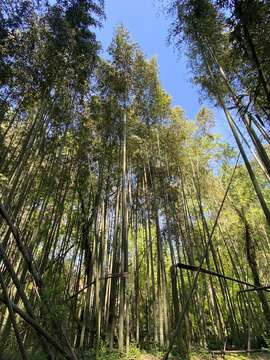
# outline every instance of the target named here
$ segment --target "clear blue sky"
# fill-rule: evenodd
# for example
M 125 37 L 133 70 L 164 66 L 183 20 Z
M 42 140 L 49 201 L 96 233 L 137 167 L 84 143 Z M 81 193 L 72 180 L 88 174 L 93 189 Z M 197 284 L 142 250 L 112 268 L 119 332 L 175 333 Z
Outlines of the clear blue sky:
M 183 53 L 180 57 L 174 50 L 173 47 L 167 45 L 167 38 L 170 21 L 162 11 L 158 0 L 105 0 L 105 10 L 107 18 L 102 29 L 98 30 L 97 36 L 105 51 L 112 40 L 115 28 L 122 23 L 129 31 L 133 40 L 137 42 L 147 57 L 157 56 L 159 65 L 161 82 L 164 88 L 172 97 L 173 105 L 180 105 L 185 111 L 189 118 L 194 118 L 199 109 L 202 105 L 199 101 L 200 96 L 199 91 L 191 82 L 191 75 L 187 67 L 187 60 Z M 217 125 L 215 131 L 223 135 L 226 140 L 231 142 L 231 138 L 229 130 L 222 113 L 213 109 L 215 112 Z M 208 103 L 203 101 L 204 106 L 213 107 Z

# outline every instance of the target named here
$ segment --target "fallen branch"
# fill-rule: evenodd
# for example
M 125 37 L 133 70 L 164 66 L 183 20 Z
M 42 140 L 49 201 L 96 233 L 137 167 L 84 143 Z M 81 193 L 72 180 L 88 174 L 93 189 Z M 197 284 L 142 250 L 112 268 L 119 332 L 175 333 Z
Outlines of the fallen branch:
M 267 352 L 267 350 L 265 349 L 252 349 L 248 350 L 242 349 L 244 350 L 210 350 L 209 352 L 212 354 L 233 354 L 250 353 L 263 352 Z
M 252 289 L 242 290 L 238 292 L 253 291 L 260 290 L 264 290 L 269 292 L 270 286 L 258 287 L 257 287 L 253 284 L 240 280 L 221 274 L 213 271 L 202 268 L 200 268 L 197 266 L 180 263 L 176 264 L 175 266 L 178 268 L 192 271 L 196 272 L 197 271 L 221 278 L 235 282 L 239 284 L 245 285 L 253 288 Z
M 237 293 L 242 293 L 246 292 L 257 291 L 264 290 L 269 292 L 270 290 L 270 285 L 266 285 L 268 286 L 263 286 L 250 289 L 247 289 L 241 290 Z

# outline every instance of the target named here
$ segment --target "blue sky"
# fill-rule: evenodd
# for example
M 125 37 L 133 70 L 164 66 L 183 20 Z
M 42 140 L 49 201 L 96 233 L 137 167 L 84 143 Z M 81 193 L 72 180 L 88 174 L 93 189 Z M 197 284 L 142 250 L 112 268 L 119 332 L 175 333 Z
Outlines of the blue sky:
M 157 56 L 159 66 L 161 82 L 164 88 L 172 97 L 172 101 L 173 105 L 180 105 L 185 111 L 189 118 L 194 118 L 200 107 L 203 105 L 213 108 L 216 115 L 216 126 L 215 131 L 223 135 L 223 138 L 231 142 L 231 136 L 223 114 L 215 109 L 209 103 L 205 102 L 200 103 L 200 98 L 199 89 L 191 83 L 191 77 L 187 65 L 187 60 L 182 53 L 180 57 L 173 48 L 167 44 L 167 38 L 170 21 L 162 11 L 159 0 L 105 0 L 105 4 L 106 20 L 103 27 L 97 32 L 97 36 L 105 51 L 110 43 L 117 25 L 122 24 L 127 28 L 130 33 L 133 40 L 137 42 L 147 57 Z

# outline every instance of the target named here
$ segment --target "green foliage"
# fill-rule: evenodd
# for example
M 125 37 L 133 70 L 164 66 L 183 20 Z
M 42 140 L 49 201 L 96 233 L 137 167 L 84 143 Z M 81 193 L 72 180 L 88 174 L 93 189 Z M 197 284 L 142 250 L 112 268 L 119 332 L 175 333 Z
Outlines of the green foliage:
M 90 358 L 95 357 L 96 360 L 140 360 L 146 355 L 150 356 L 150 354 L 155 354 L 155 356 L 161 355 L 161 353 L 155 352 L 146 352 L 145 350 L 141 350 L 138 346 L 137 344 L 133 343 L 130 344 L 129 349 L 127 353 L 125 352 L 121 353 L 115 350 L 114 351 L 110 351 L 107 345 L 103 342 L 101 342 L 98 348 L 99 349 L 89 351 L 83 353 L 82 359 L 86 359 Z
M 56 283 L 54 287 L 47 287 L 42 290 L 42 297 L 40 300 L 40 310 L 43 315 L 46 314 L 45 319 L 48 323 L 57 322 L 61 323 L 68 320 L 69 312 L 68 304 L 64 302 L 62 296 L 64 289 L 65 284 L 63 279 L 62 279 Z M 48 305 L 50 309 L 50 312 L 47 311 Z M 48 277 L 47 280 L 48 283 Z

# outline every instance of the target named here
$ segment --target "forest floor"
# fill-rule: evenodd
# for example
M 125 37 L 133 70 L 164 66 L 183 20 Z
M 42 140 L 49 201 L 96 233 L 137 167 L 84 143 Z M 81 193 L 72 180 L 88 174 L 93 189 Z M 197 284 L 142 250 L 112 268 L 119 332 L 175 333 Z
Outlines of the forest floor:
M 270 353 L 254 353 L 249 356 L 246 354 L 227 354 L 223 357 L 219 355 L 212 356 L 211 354 L 207 353 L 203 354 L 199 354 L 193 353 L 190 358 L 190 360 L 270 360 Z M 150 354 L 143 354 L 137 359 L 140 360 L 160 360 L 163 358 Z
M 95 358 L 97 360 L 162 360 L 162 353 L 155 353 L 153 354 L 138 350 L 132 349 L 132 351 L 125 355 L 120 355 L 114 352 L 112 353 L 105 351 L 94 354 L 84 356 L 79 359 L 88 360 Z M 270 360 L 270 353 L 254 353 L 249 356 L 246 354 L 227 354 L 223 357 L 220 355 L 216 355 L 212 356 L 212 353 L 206 352 L 196 353 L 194 352 L 190 354 L 189 360 Z M 0 360 L 19 360 L 21 359 L 20 355 L 16 352 L 11 354 L 2 354 L 0 351 Z M 29 360 L 45 360 L 46 356 L 43 354 L 39 354 L 29 354 Z M 171 356 L 169 360 L 182 360 L 181 356 Z

